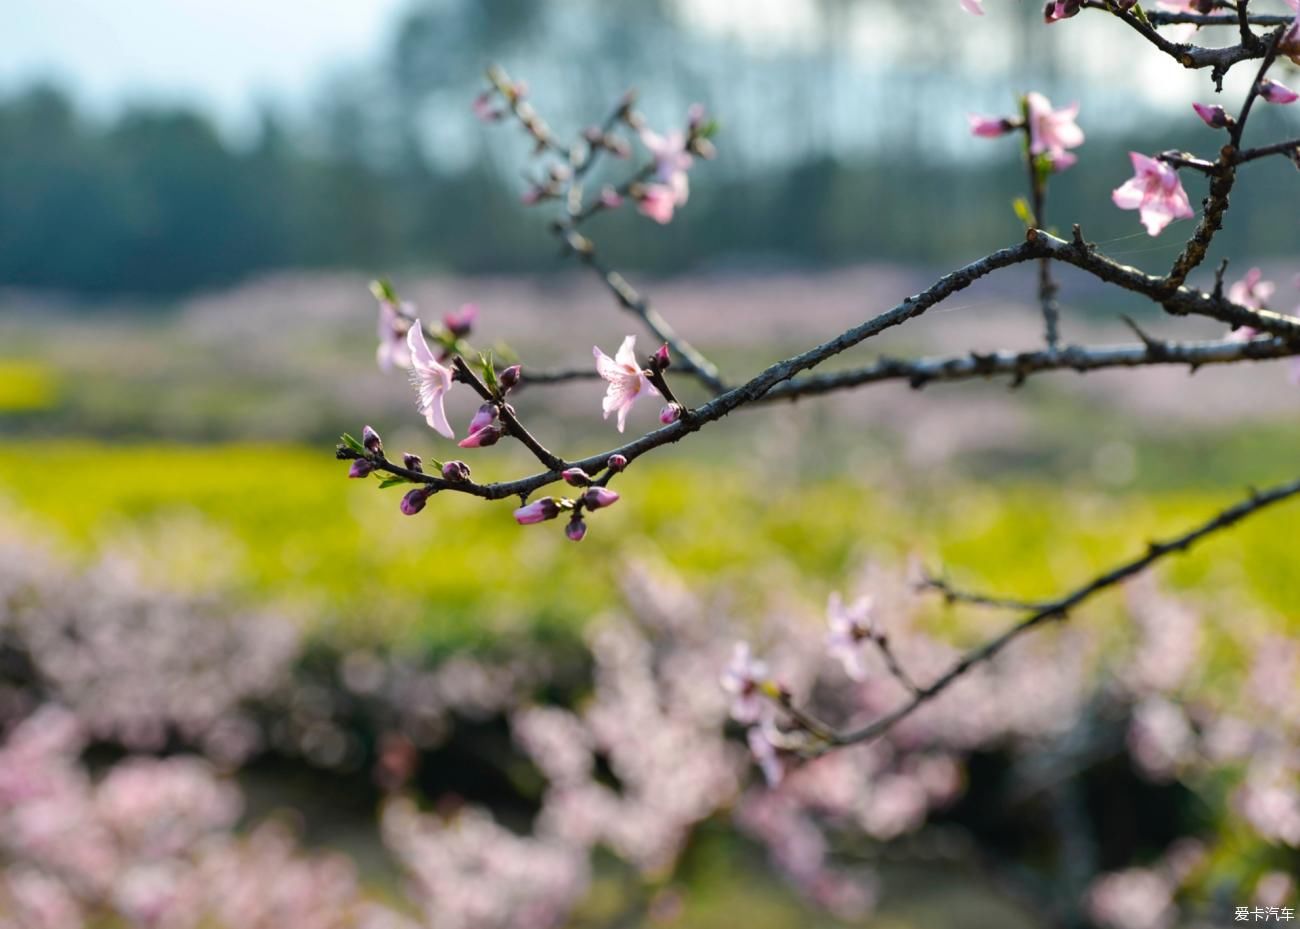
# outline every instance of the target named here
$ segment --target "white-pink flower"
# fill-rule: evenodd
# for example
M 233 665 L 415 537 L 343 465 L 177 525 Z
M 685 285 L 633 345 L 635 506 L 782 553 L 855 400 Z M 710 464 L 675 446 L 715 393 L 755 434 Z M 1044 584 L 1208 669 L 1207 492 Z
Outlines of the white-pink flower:
M 410 323 L 392 302 L 385 300 L 379 300 L 377 361 L 381 370 L 388 372 L 394 367 L 409 368 L 411 363 L 407 340 Z M 409 309 L 408 304 L 402 309 Z
M 1135 175 L 1112 193 L 1112 200 L 1120 209 L 1139 210 L 1141 221 L 1151 236 L 1157 236 L 1172 220 L 1190 218 L 1195 215 L 1175 169 L 1164 162 L 1135 152 L 1129 152 Z
M 627 415 L 636 399 L 644 393 L 658 394 L 649 382 L 635 356 L 635 335 L 629 335 L 623 341 L 614 358 L 610 358 L 597 346 L 593 347 L 597 373 L 608 382 L 607 391 L 602 404 L 604 419 L 617 410 L 618 431 L 624 432 Z
M 985 11 L 982 4 L 982 0 L 959 0 L 961 6 L 963 10 L 974 15 L 985 15 Z
M 1228 299 L 1233 302 L 1256 310 L 1264 308 L 1275 292 L 1276 288 L 1274 282 L 1262 280 L 1262 272 L 1260 268 L 1254 267 L 1247 271 L 1243 278 L 1230 285 L 1228 292 Z
M 1069 154 L 1067 150 L 1080 146 L 1084 141 L 1084 134 L 1075 122 L 1080 108 L 1077 103 L 1059 110 L 1053 110 L 1050 101 L 1040 93 L 1032 92 L 1026 95 L 1026 108 L 1030 139 L 1030 150 L 1033 155 L 1049 155 L 1056 170 L 1062 170 L 1076 162 L 1076 156 Z
M 693 158 L 686 149 L 686 140 L 682 132 L 674 131 L 663 137 L 649 129 L 643 129 L 640 134 L 641 141 L 650 152 L 654 160 L 654 178 L 674 192 L 677 205 L 686 204 L 689 194 L 689 182 L 687 173 L 693 163 Z
M 870 597 L 860 598 L 846 607 L 839 592 L 832 592 L 829 598 L 827 612 L 830 629 L 826 642 L 828 653 L 842 664 L 847 676 L 856 681 L 865 680 L 867 673 L 863 658 L 863 644 L 875 634 L 873 602 Z
M 671 223 L 678 202 L 677 196 L 671 188 L 663 184 L 648 184 L 640 189 L 637 204 L 638 211 L 644 215 L 661 224 Z
M 447 418 L 444 406 L 444 395 L 451 389 L 453 381 L 451 369 L 439 363 L 427 345 L 421 324 L 417 318 L 412 324 L 407 336 L 411 367 L 411 380 L 418 393 L 418 411 L 425 416 L 427 424 L 436 431 L 449 438 L 454 438 L 454 432 Z
M 770 714 L 771 706 L 760 690 L 768 675 L 768 666 L 763 662 L 753 658 L 748 642 L 737 642 L 734 648 L 731 662 L 721 675 L 721 687 L 734 697 L 730 713 L 735 720 L 743 724 L 756 723 Z
M 777 787 L 783 779 L 785 771 L 776 746 L 765 726 L 752 726 L 747 733 L 747 741 L 753 756 L 760 768 L 769 787 Z

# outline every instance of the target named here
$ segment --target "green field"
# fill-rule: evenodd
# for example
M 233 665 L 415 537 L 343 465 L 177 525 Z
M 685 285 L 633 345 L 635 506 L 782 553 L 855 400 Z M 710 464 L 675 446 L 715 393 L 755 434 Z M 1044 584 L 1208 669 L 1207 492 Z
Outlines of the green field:
M 804 483 L 719 464 L 648 459 L 620 478 L 621 503 L 592 517 L 588 539 L 577 545 L 565 540 L 559 522 L 521 528 L 511 520 L 511 505 L 445 494 L 414 519 L 398 513 L 401 488 L 379 490 L 377 480 L 349 481 L 328 447 L 127 445 L 37 440 L 0 461 L 0 491 L 35 534 L 50 534 L 79 557 L 127 543 L 155 553 L 158 572 L 191 572 L 202 583 L 205 567 L 233 566 L 234 593 L 252 600 L 294 604 L 315 632 L 445 647 L 486 643 L 505 632 L 562 633 L 617 602 L 617 577 L 627 559 L 663 560 L 692 582 L 732 588 L 734 609 L 762 611 L 776 593 L 820 601 L 830 589 L 849 586 L 868 557 L 898 562 L 915 553 L 928 566 L 943 566 L 960 580 L 1026 598 L 1058 593 L 1099 569 L 1138 553 L 1147 540 L 1181 531 L 1234 500 L 1233 492 L 1197 490 L 1105 494 L 1030 481 L 993 489 L 968 482 L 913 491 L 901 484 L 883 487 L 842 475 Z M 1174 587 L 1200 589 L 1207 608 L 1244 600 L 1283 611 L 1300 599 L 1300 579 L 1292 569 L 1300 506 L 1284 505 L 1204 544 L 1187 557 L 1170 561 L 1164 575 Z

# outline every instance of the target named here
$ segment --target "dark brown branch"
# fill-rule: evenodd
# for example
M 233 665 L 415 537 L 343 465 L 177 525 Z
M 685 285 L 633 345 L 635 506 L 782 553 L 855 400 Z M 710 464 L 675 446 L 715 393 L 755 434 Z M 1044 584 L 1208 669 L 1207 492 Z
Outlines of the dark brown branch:
M 1046 605 L 1045 601 L 1034 601 L 973 593 L 958 589 L 942 578 L 927 574 L 916 585 L 917 590 L 938 592 L 948 604 L 963 604 L 998 609 L 1026 612 L 1043 610 Z
M 835 733 L 828 745 L 835 746 L 864 742 L 878 737 L 946 690 L 972 668 L 990 660 L 1023 634 L 1049 620 L 1067 618 L 1070 611 L 1095 595 L 1138 574 L 1154 563 L 1171 554 L 1186 551 L 1200 540 L 1233 525 L 1256 512 L 1300 494 L 1300 479 L 1260 492 L 1254 492 L 1246 499 L 1222 511 L 1197 527 L 1165 541 L 1150 543 L 1144 553 L 1109 570 L 1057 599 L 1046 602 L 1026 617 L 989 641 L 959 658 L 947 671 L 896 709 L 861 727 Z
M 1300 345 L 1280 339 L 1237 340 L 1225 339 L 1193 342 L 1172 342 L 1153 340 L 1139 344 L 1092 346 L 1069 346 L 1057 350 L 973 352 L 954 356 L 909 360 L 883 359 L 861 368 L 794 379 L 771 390 L 762 401 L 794 400 L 888 380 L 904 380 L 917 389 L 931 383 L 1009 376 L 1017 384 L 1034 373 L 1069 370 L 1081 373 L 1094 370 L 1182 364 L 1195 371 L 1199 366 L 1274 359 L 1300 355 Z
M 1300 138 L 1287 140 L 1269 145 L 1252 148 L 1238 152 L 1234 159 L 1236 165 L 1275 155 L 1284 155 L 1292 159 L 1300 168 Z
M 517 439 L 531 452 L 544 467 L 556 471 L 563 471 L 567 466 L 563 459 L 553 454 L 523 426 L 512 406 L 501 396 L 495 395 L 470 367 L 463 357 L 457 355 L 452 358 L 456 379 L 469 385 L 477 392 L 484 401 L 494 405 L 498 416 L 505 427 L 508 434 Z
M 567 226 L 556 226 L 556 233 L 567 249 L 596 272 L 623 308 L 640 318 L 658 340 L 669 345 L 683 370 L 693 376 L 717 395 L 727 390 L 715 366 L 688 342 L 679 335 L 667 320 L 651 307 L 648 303 L 619 272 L 605 266 L 596 255 L 594 245 L 590 240 Z

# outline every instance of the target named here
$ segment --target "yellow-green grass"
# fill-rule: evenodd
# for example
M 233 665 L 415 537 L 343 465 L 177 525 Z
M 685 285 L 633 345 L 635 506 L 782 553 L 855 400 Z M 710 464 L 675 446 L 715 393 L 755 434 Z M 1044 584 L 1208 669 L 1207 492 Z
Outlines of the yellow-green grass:
M 819 603 L 832 588 L 852 589 L 865 558 L 880 556 L 898 562 L 912 553 L 970 583 L 1026 598 L 1052 594 L 1141 551 L 1147 540 L 1182 531 L 1235 499 L 1240 490 L 1114 495 L 1033 483 L 990 489 L 964 482 L 914 493 L 904 484 L 883 488 L 846 474 L 807 483 L 778 480 L 730 464 L 650 460 L 632 467 L 616 484 L 624 500 L 590 517 L 590 533 L 580 545 L 566 541 L 559 522 L 519 528 L 511 517 L 512 504 L 443 493 L 415 518 L 398 513 L 401 488 L 378 490 L 376 480 L 349 480 L 329 449 L 266 445 L 177 446 L 31 441 L 0 460 L 0 495 L 39 532 L 46 529 L 78 558 L 169 525 L 213 527 L 217 551 L 163 535 L 161 551 L 232 559 L 239 592 L 251 599 L 294 602 L 316 632 L 451 645 L 488 642 L 504 633 L 570 630 L 618 602 L 619 574 L 629 558 L 664 560 L 701 587 L 728 586 L 734 610 L 762 610 L 790 600 Z M 1209 603 L 1252 602 L 1290 619 L 1300 601 L 1300 573 L 1294 570 L 1300 511 L 1300 501 L 1258 516 L 1170 562 L 1165 575 L 1174 586 L 1200 589 Z M 505 460 L 475 458 L 475 471 L 511 473 Z
M 29 413 L 53 407 L 58 399 L 58 379 L 50 368 L 40 363 L 25 361 L 0 359 L 0 413 Z

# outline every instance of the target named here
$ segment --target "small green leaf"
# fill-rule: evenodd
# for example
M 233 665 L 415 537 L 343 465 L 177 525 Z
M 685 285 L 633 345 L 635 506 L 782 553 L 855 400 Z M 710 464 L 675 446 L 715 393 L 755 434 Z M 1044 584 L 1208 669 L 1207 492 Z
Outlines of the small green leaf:
M 1031 228 L 1034 224 L 1031 210 L 1027 200 L 1023 197 L 1018 197 L 1012 202 L 1012 207 L 1017 217 L 1024 223 L 1027 228 Z
M 413 483 L 406 478 L 402 476 L 395 475 L 384 478 L 378 485 L 380 489 L 382 489 L 403 484 Z
M 720 125 L 716 119 L 710 119 L 695 129 L 695 134 L 697 138 L 709 139 L 716 135 L 720 129 Z
M 1132 7 L 1132 12 L 1139 21 L 1145 25 L 1150 26 L 1151 24 L 1147 16 L 1140 3 Z
M 377 279 L 371 282 L 370 287 L 372 294 L 379 300 L 395 304 L 399 302 L 398 297 L 390 282 L 385 279 Z
M 351 450 L 364 457 L 368 457 L 368 453 L 363 444 L 349 433 L 343 433 L 340 438 L 341 442 Z
M 494 367 L 492 353 L 488 353 L 479 355 L 482 372 L 485 383 L 494 396 L 498 396 L 500 392 L 497 376 Z

